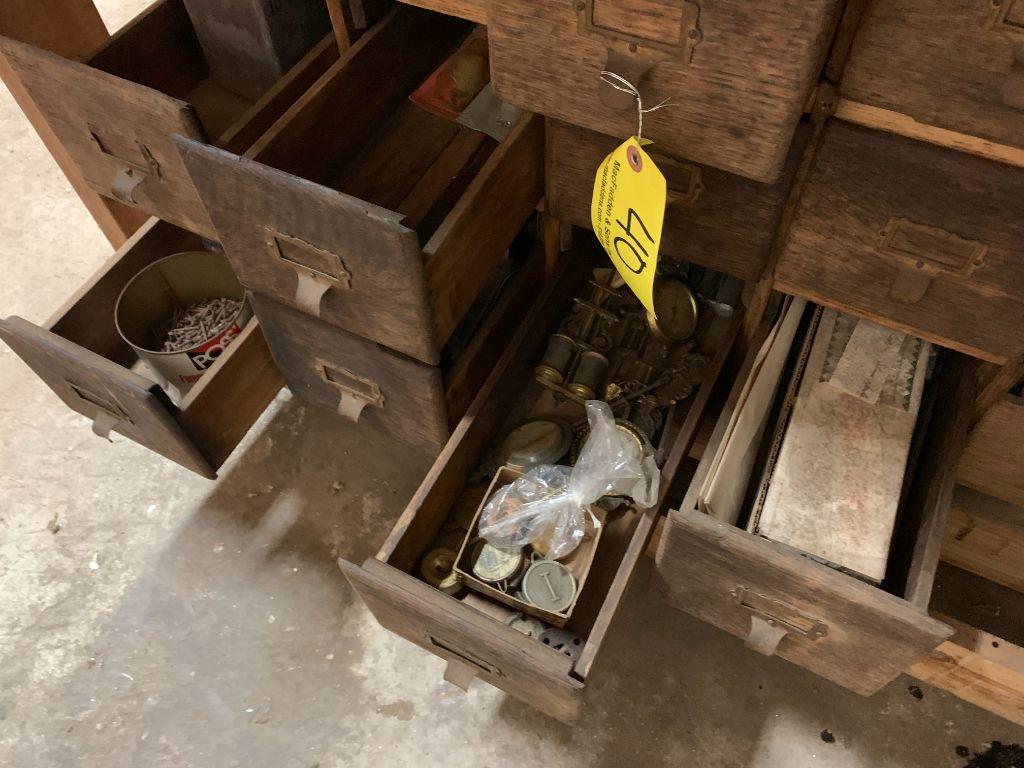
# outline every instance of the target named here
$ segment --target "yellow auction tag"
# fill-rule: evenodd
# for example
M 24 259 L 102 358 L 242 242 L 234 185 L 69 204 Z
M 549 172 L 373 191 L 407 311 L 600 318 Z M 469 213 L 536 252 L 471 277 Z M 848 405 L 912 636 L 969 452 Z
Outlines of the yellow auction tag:
M 631 137 L 608 156 L 597 170 L 592 203 L 592 222 L 595 233 L 620 274 L 648 311 L 654 314 L 653 290 L 667 197 L 667 183 L 663 175 L 635 137 Z

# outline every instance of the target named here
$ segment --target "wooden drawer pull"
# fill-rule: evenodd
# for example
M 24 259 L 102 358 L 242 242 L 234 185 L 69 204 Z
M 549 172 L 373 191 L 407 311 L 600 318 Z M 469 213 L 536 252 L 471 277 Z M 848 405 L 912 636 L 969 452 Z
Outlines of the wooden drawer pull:
M 822 622 L 806 615 L 786 603 L 756 593 L 741 585 L 730 592 L 734 601 L 751 613 L 751 627 L 745 644 L 750 649 L 768 656 L 774 655 L 779 643 L 786 634 L 792 633 L 814 642 L 828 634 L 828 627 Z
M 301 309 L 311 315 L 319 317 L 322 297 L 328 289 L 350 290 L 352 275 L 348 270 L 340 256 L 320 248 L 299 238 L 268 229 L 268 238 L 267 242 L 273 257 L 295 271 L 298 279 L 294 301 Z
M 449 659 L 444 676 L 445 680 L 467 691 L 472 680 L 481 672 L 493 676 L 503 676 L 499 669 L 485 662 L 466 652 L 460 651 L 428 634 L 429 641 L 431 645 L 456 658 Z
M 332 365 L 325 360 L 316 360 L 315 365 L 322 379 L 341 393 L 337 411 L 340 415 L 357 423 L 364 408 L 368 405 L 384 408 L 385 399 L 379 385 L 346 369 Z

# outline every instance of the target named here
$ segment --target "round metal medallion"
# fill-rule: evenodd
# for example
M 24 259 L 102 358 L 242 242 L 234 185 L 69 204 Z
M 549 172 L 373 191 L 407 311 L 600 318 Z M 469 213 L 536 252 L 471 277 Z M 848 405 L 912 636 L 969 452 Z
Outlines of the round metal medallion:
M 473 561 L 473 573 L 484 582 L 497 583 L 513 579 L 519 571 L 523 562 L 523 553 L 521 547 L 499 547 L 483 541 Z
M 567 567 L 557 561 L 547 560 L 538 560 L 530 567 L 523 578 L 522 589 L 527 601 L 537 607 L 553 613 L 561 613 L 571 605 L 576 594 L 576 580 Z

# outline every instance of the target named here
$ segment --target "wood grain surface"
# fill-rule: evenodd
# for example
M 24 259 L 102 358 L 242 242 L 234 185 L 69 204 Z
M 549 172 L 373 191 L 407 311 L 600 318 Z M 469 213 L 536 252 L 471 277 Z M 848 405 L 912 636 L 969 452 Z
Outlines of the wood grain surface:
M 804 144 L 805 131 L 799 131 L 781 179 L 769 186 L 704 165 L 683 162 L 657 152 L 657 146 L 651 147 L 652 158 L 666 177 L 669 190 L 660 255 L 706 266 L 748 280 L 756 280 L 761 276 L 780 220 L 790 184 Z M 606 156 L 620 144 L 620 140 L 551 119 L 547 120 L 547 205 L 552 216 L 591 229 L 591 201 L 596 171 Z
M 370 341 L 337 328 L 261 294 L 253 294 L 252 299 L 275 361 L 291 389 L 297 396 L 315 406 L 337 413 L 340 399 L 340 391 L 326 381 L 317 368 L 318 361 L 323 361 L 337 370 L 349 372 L 378 386 L 384 398 L 383 406 L 367 405 L 358 422 L 398 440 L 436 454 L 450 435 L 440 369 L 389 350 Z
M 1024 45 L 1024 26 L 995 22 L 1000 8 L 1019 14 L 1019 2 L 991 3 L 968 0 L 890 0 L 868 4 L 840 85 L 845 98 L 905 115 L 917 122 L 1015 147 L 1024 148 L 1024 110 L 1005 102 L 1002 91 L 1011 74 L 1015 46 Z
M 959 463 L 957 475 L 959 482 L 972 488 L 1019 506 L 1024 506 L 1024 398 L 1013 395 L 1007 395 L 989 410 L 972 430 Z
M 1018 321 L 1024 310 L 1024 218 L 1013 214 L 1024 197 L 1024 175 L 1016 168 L 837 121 L 830 124 L 808 176 L 798 210 L 775 274 L 775 287 L 993 362 L 1002 363 L 1024 345 L 1024 326 Z M 897 229 L 904 240 L 886 245 L 886 229 Z
M 173 407 L 165 394 L 156 384 L 101 356 L 18 317 L 11 317 L 0 321 L 0 336 L 64 402 L 67 406 L 92 420 L 107 412 L 118 416 L 112 430 L 197 473 L 209 478 L 215 477 L 214 470 L 172 416 Z
M 489 5 L 488 25 L 493 83 L 498 95 L 517 106 L 623 139 L 637 132 L 637 109 L 627 98 L 620 106 L 607 106 L 610 87 L 602 83 L 600 72 L 606 68 L 635 79 L 646 108 L 670 99 L 667 107 L 644 116 L 644 137 L 653 139 L 655 150 L 763 181 L 775 182 L 784 167 L 791 140 L 810 91 L 819 74 L 838 15 L 839 3 L 832 0 L 775 0 L 757 5 L 735 0 L 684 4 L 692 9 L 699 5 L 699 40 L 688 62 L 682 46 L 668 52 L 658 40 L 636 42 L 646 28 L 644 10 L 651 0 L 620 2 L 611 22 L 615 29 L 595 30 L 579 23 L 591 3 L 570 3 L 563 0 L 507 0 Z M 600 22 L 600 5 L 612 0 L 592 0 Z M 615 22 L 615 17 L 630 19 L 628 25 Z M 683 40 L 681 29 L 672 37 Z
M 733 593 L 741 587 L 826 625 L 829 633 L 815 641 L 791 632 L 782 639 L 775 654 L 862 695 L 873 694 L 930 652 L 953 632 L 947 626 L 924 615 L 914 606 L 890 594 L 808 559 L 796 550 L 759 538 L 693 510 L 672 510 L 659 543 L 652 586 L 669 604 L 744 639 L 751 630 L 751 611 L 739 603 Z
M 298 271 L 279 258 L 272 239 L 278 234 L 297 239 L 338 257 L 351 278 L 350 287 L 330 286 L 320 301 L 320 319 L 331 326 L 339 327 L 430 363 L 439 361 L 439 348 L 434 337 L 432 312 L 428 303 L 422 254 L 416 234 L 401 224 L 399 215 L 329 188 L 197 142 L 179 139 L 184 161 L 212 217 L 222 244 L 241 282 L 249 288 L 297 308 L 296 293 L 299 282 Z

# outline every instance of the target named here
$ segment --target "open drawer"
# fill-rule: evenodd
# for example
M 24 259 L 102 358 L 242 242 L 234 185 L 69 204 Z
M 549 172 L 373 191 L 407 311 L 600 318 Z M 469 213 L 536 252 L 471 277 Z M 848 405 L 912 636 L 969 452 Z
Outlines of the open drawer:
M 69 407 L 92 420 L 94 432 L 105 438 L 111 429 L 163 456 L 211 479 L 283 385 L 257 322 L 252 320 L 177 406 L 157 384 L 132 370 L 137 356 L 119 335 L 114 322 L 114 305 L 122 289 L 144 266 L 174 253 L 202 249 L 201 237 L 152 218 L 42 327 L 15 316 L 0 321 L 0 336 Z
M 794 132 L 822 66 L 841 6 L 836 0 L 772 0 L 755 4 L 733 0 L 709 3 L 686 0 L 505 0 L 488 5 L 492 68 L 496 93 L 516 106 L 623 139 L 637 132 L 637 99 L 601 79 L 603 70 L 615 73 L 638 89 L 645 109 L 667 102 L 664 108 L 643 115 L 643 136 L 652 140 L 657 151 L 772 184 L 782 172 Z
M 582 651 L 574 660 L 517 631 L 471 601 L 449 596 L 419 578 L 419 561 L 451 516 L 456 518 L 468 508 L 474 512 L 487 484 L 481 485 L 477 465 L 488 461 L 489 450 L 513 423 L 531 411 L 539 385 L 533 384 L 533 368 L 540 360 L 548 338 L 585 283 L 591 260 L 573 255 L 563 259 L 550 287 L 536 299 L 490 376 L 376 556 L 359 565 L 340 560 L 341 569 L 383 626 L 449 662 L 445 678 L 465 688 L 476 676 L 566 723 L 577 718 L 582 692 L 608 628 L 623 597 L 655 522 L 657 510 L 632 507 L 604 527 L 592 570 L 566 627 L 582 639 Z M 706 336 L 713 347 L 700 349 L 711 358 L 703 379 L 693 396 L 677 405 L 660 442 L 665 454 L 661 488 L 668 489 L 692 442 L 713 384 L 737 333 L 739 312 L 731 320 L 715 319 L 716 332 Z
M 11 39 L 0 39 L 0 50 L 59 139 L 82 170 L 85 180 L 100 194 L 120 200 L 203 236 L 215 238 L 214 229 L 170 138 L 176 133 L 203 139 L 207 137 L 241 152 L 338 56 L 334 37 L 329 34 L 258 100 L 241 97 L 220 85 L 212 75 L 183 0 L 157 0 L 84 62 L 74 61 Z
M 926 614 L 959 459 L 973 407 L 976 361 L 944 349 L 925 388 L 900 489 L 898 509 L 888 544 L 876 534 L 870 538 L 886 573 L 878 583 L 829 565 L 795 547 L 753 531 L 746 523 L 761 500 L 759 472 L 755 470 L 750 485 L 739 479 L 732 482 L 747 488 L 738 517 L 718 514 L 703 495 L 734 413 L 740 416 L 749 391 L 745 386 L 757 360 L 757 347 L 747 357 L 683 501 L 668 516 L 656 550 L 656 570 L 651 586 L 670 604 L 745 640 L 751 650 L 779 656 L 862 695 L 872 694 L 926 656 L 953 632 L 948 626 Z M 848 543 L 864 541 L 868 506 L 857 507 L 860 497 L 844 496 L 832 506 L 858 508 L 858 530 L 839 540 L 839 548 L 861 557 L 863 550 Z M 770 428 L 751 440 L 763 466 L 780 437 Z M 783 388 L 774 399 L 777 413 L 794 396 Z M 803 530 L 826 516 L 824 508 L 820 516 L 806 515 Z M 857 482 L 855 475 L 843 475 L 835 486 Z M 877 483 L 864 478 L 865 489 L 873 493 Z M 789 474 L 790 488 L 801 474 Z M 819 535 L 822 540 L 836 542 L 836 536 Z M 888 436 L 885 415 L 879 425 Z M 793 542 L 802 536 L 776 537 Z
M 252 301 L 273 356 L 293 393 L 306 401 L 436 455 L 462 417 L 520 323 L 523 310 L 533 300 L 544 281 L 543 250 L 538 247 L 493 276 L 480 301 L 458 332 L 459 340 L 447 347 L 441 365 L 427 364 L 365 338 L 324 323 L 318 319 L 263 294 L 252 293 Z
M 465 42 L 475 27 L 462 20 L 400 4 L 341 57 L 296 104 L 242 157 L 182 138 L 182 154 L 241 282 L 249 288 L 330 324 L 430 364 L 437 364 L 442 349 L 543 194 L 543 122 L 525 113 L 499 139 L 423 108 L 409 97 Z
M 776 289 L 812 299 L 1001 365 L 1024 348 L 1024 220 L 1018 213 L 1024 194 L 1024 170 L 937 146 L 836 120 L 829 123 L 808 173 L 796 213 L 775 272 Z

